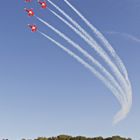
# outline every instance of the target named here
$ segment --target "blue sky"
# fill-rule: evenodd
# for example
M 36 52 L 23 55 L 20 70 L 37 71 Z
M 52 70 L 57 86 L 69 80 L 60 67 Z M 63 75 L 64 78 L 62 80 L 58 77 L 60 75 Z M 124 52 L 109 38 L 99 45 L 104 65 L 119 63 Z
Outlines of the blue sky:
M 140 58 L 140 44 L 131 40 L 118 35 L 110 35 L 105 32 L 114 31 L 130 34 L 140 38 L 139 24 L 140 22 L 140 2 L 137 0 L 108 0 L 104 1 L 100 0 L 89 0 L 85 1 L 77 0 L 71 0 L 71 3 L 85 15 L 89 20 L 94 25 L 101 31 L 110 42 L 123 61 L 128 71 L 130 79 L 132 83 L 133 91 L 133 105 L 131 110 L 126 119 L 121 122 L 117 125 L 112 127 L 112 118 L 119 109 L 120 107 L 116 99 L 108 89 L 86 69 L 80 64 L 75 61 L 75 60 L 39 34 L 30 32 L 27 27 L 28 22 L 37 24 L 40 30 L 52 36 L 56 39 L 61 40 L 53 32 L 35 19 L 27 17 L 23 9 L 25 7 L 34 8 L 36 14 L 64 32 L 69 35 L 78 42 L 84 45 L 84 43 L 73 34 L 71 30 L 67 28 L 59 21 L 47 10 L 43 11 L 36 3 L 35 1 L 29 5 L 22 1 L 16 1 L 12 0 L 7 2 L 1 0 L 0 9 L 0 15 L 1 19 L 0 24 L 1 29 L 0 34 L 0 87 L 0 138 L 8 138 L 12 140 L 17 140 L 23 138 L 34 138 L 40 136 L 54 136 L 60 134 L 95 136 L 101 135 L 105 137 L 115 135 L 119 135 L 127 137 L 131 137 L 136 140 L 140 138 L 139 132 L 140 128 L 140 124 L 138 118 L 140 118 L 140 93 L 139 95 L 140 87 L 140 74 L 139 76 L 140 66 L 139 62 Z M 52 0 L 58 4 L 80 23 L 83 26 L 85 26 L 63 2 L 64 1 Z

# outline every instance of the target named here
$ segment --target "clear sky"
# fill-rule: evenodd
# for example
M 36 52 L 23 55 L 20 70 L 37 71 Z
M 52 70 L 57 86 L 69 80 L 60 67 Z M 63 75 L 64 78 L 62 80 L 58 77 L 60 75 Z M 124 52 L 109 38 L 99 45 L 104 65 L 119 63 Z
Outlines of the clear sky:
M 84 44 L 84 42 L 80 42 L 76 35 L 59 21 L 47 10 L 43 11 L 37 4 L 35 0 L 31 5 L 24 3 L 24 0 L 9 0 L 7 1 L 1 0 L 0 7 L 0 91 L 0 138 L 8 138 L 11 140 L 18 140 L 24 137 L 27 138 L 34 138 L 40 136 L 55 136 L 61 134 L 93 136 L 106 136 L 119 135 L 132 138 L 136 140 L 140 138 L 140 120 L 139 122 L 140 114 L 140 73 L 139 75 L 140 67 L 140 44 L 130 39 L 128 39 L 118 35 L 110 35 L 105 32 L 114 31 L 131 34 L 140 39 L 140 0 L 134 0 L 71 0 L 71 3 L 85 15 L 93 25 L 95 25 L 107 38 L 123 61 L 128 71 L 133 88 L 133 105 L 131 110 L 126 119 L 121 122 L 116 126 L 112 126 L 112 118 L 119 109 L 120 107 L 116 99 L 108 89 L 86 69 L 76 61 L 39 34 L 37 33 L 31 33 L 27 27 L 27 23 L 34 23 L 38 26 L 40 30 L 52 36 L 56 39 L 60 39 L 49 29 L 35 19 L 36 18 L 28 18 L 23 9 L 25 7 L 34 8 L 36 14 L 69 35 L 78 42 Z M 63 0 L 52 0 L 55 2 L 65 10 L 82 25 L 85 26 L 69 8 L 63 3 Z

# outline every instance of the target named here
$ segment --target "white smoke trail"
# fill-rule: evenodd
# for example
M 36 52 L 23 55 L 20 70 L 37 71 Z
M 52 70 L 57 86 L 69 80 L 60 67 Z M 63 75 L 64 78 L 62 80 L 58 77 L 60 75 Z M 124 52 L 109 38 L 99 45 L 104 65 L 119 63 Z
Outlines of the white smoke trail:
M 52 14 L 53 14 L 59 19 L 63 22 L 69 27 L 77 34 L 82 38 L 90 45 L 92 45 L 92 42 L 88 39 L 78 30 L 72 25 L 62 17 L 58 14 L 52 10 L 50 9 L 49 9 Z M 114 83 L 115 86 L 117 86 L 117 89 L 118 87 L 121 93 L 125 92 L 126 91 L 122 91 L 123 89 L 121 91 L 121 87 L 120 86 L 111 74 L 98 62 L 94 60 L 95 61 L 92 61 L 96 66 L 100 68 L 103 73 L 110 79 L 112 83 Z
M 107 54 L 103 52 L 105 51 L 101 48 L 99 48 L 99 46 L 85 30 L 76 22 L 68 15 L 61 9 L 59 7 L 49 0 L 48 1 L 60 12 L 70 21 L 85 35 L 93 42 L 95 46 L 94 47 L 94 48 L 107 63 L 109 65 L 116 76 L 116 77 L 126 92 L 127 97 L 126 95 L 125 99 L 127 100 L 127 107 L 124 115 L 122 113 L 122 116 L 125 116 L 127 115 L 130 109 L 132 102 L 132 92 L 131 85 L 127 77 L 127 74 L 126 76 L 125 74 L 126 78 L 125 80 L 124 78 L 118 69 L 112 62 L 109 58 Z M 127 84 L 128 82 L 128 86 Z
M 126 33 L 119 32 L 113 31 L 108 31 L 104 33 L 111 34 L 117 34 L 122 36 L 128 39 L 130 39 L 134 41 L 135 42 L 140 43 L 140 38 L 137 37 L 133 35 Z
M 131 84 L 129 80 L 127 71 L 122 61 L 116 53 L 115 51 L 110 44 L 106 39 L 101 33 L 101 32 L 98 31 L 85 17 L 71 4 L 66 0 L 63 1 L 71 8 L 72 8 L 73 12 L 74 10 L 75 12 L 92 30 L 97 36 L 100 40 L 101 41 L 102 41 L 104 45 L 113 57 L 120 70 L 121 70 L 125 77 L 128 84 L 128 92 L 126 92 L 128 101 L 128 108 L 129 106 L 128 112 L 125 113 L 128 113 L 131 107 L 132 103 L 132 89 Z
M 60 8 L 50 0 L 47 1 L 51 4 L 61 13 L 72 23 L 86 36 L 88 37 L 86 38 L 89 38 L 92 42 L 93 43 L 92 46 L 99 54 L 103 59 L 110 67 L 116 76 L 116 77 L 120 84 L 121 85 L 123 86 L 124 90 L 128 89 L 127 86 L 127 84 L 124 78 L 121 74 L 117 67 L 115 66 L 104 50 L 97 44 L 95 40 L 93 40 L 93 39 L 82 27 L 67 14 Z
M 38 17 L 37 18 L 37 19 L 44 23 L 46 25 L 54 31 L 68 42 L 72 45 L 76 47 L 74 48 L 76 48 L 81 52 L 87 57 L 92 60 L 92 57 L 91 56 L 87 54 L 88 53 L 83 50 L 76 44 L 71 40 L 68 38 L 63 34 L 57 30 L 49 24 L 44 21 Z M 125 98 L 121 96 L 117 93 L 113 92 L 113 93 L 118 100 L 122 107 L 122 108 L 126 108 L 127 103 L 125 102 Z M 121 109 L 121 113 L 124 113 L 122 111 Z M 120 120 L 121 118 L 123 116 L 120 116 Z
M 75 48 L 78 50 L 86 57 L 95 65 L 107 76 L 112 84 L 115 85 L 115 86 L 119 91 L 120 92 L 122 97 L 124 101 L 122 103 L 122 100 L 120 101 L 121 105 L 126 104 L 127 104 L 127 101 L 125 99 L 124 93 L 119 85 L 111 74 L 93 57 L 87 52 L 83 49 L 77 44 L 74 42 L 69 38 L 61 32 L 53 27 L 53 26 L 49 24 L 40 18 L 39 17 L 35 17 L 44 24 L 51 29 L 57 34 L 60 36 L 69 43 Z
M 101 32 L 98 31 L 85 17 L 71 4 L 66 0 L 63 1 L 71 8 L 72 8 L 73 11 L 87 24 L 87 26 L 91 28 L 92 30 L 97 36 L 107 49 L 113 57 L 120 70 L 121 70 L 125 77 L 129 87 L 128 86 L 129 91 L 128 89 L 129 92 L 125 92 L 128 94 L 127 99 L 128 97 L 128 102 L 130 105 L 131 107 L 132 101 L 132 89 L 131 84 L 129 80 L 127 71 L 122 61 L 116 53 L 112 46 L 110 44 L 106 39 L 101 33 Z
M 49 40 L 57 46 L 63 50 L 78 61 L 80 63 L 90 71 L 100 80 L 104 83 L 107 87 L 114 95 L 115 96 L 116 96 L 119 101 L 121 98 L 119 95 L 118 91 L 111 85 L 109 81 L 104 78 L 104 76 L 103 76 L 91 66 L 81 58 L 70 50 L 65 47 L 61 44 L 47 35 L 39 31 L 38 32 Z M 118 116 L 124 112 L 123 110 L 125 107 L 125 105 L 123 105 L 121 110 L 118 112 L 116 117 L 118 118 L 119 117 L 121 118 L 122 116 Z M 114 123 L 116 123 L 115 121 Z

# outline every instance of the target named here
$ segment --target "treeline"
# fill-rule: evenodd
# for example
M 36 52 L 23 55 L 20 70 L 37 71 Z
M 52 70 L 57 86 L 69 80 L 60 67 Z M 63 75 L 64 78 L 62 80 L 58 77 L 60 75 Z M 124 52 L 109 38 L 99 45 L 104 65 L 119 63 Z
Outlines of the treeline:
M 78 136 L 74 137 L 66 135 L 60 135 L 56 137 L 48 137 L 50 138 L 43 137 L 39 137 L 36 139 L 33 140 L 133 140 L 130 138 L 124 138 L 119 136 L 115 136 L 106 138 L 101 137 L 87 138 L 89 137 Z

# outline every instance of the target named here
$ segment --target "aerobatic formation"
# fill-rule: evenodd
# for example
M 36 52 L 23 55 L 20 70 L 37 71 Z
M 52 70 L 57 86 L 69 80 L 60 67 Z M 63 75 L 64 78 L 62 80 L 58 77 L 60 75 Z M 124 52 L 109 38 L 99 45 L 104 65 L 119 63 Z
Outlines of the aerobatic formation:
M 115 115 L 113 122 L 115 124 L 122 120 L 126 117 L 130 110 L 132 105 L 132 90 L 131 83 L 128 76 L 128 73 L 122 61 L 115 51 L 111 45 L 99 30 L 88 21 L 68 0 L 63 0 L 66 5 L 67 6 L 78 16 L 88 28 L 92 30 L 93 33 L 96 37 L 96 39 L 91 36 L 83 27 L 61 8 L 51 0 L 37 0 L 36 2 L 42 9 L 47 10 L 56 18 L 58 19 L 69 28 L 83 40 L 87 43 L 87 47 L 91 47 L 102 59 L 108 66 L 108 69 L 100 62 L 93 56 L 82 47 L 77 42 L 72 40 L 69 36 L 64 34 L 63 31 L 61 31 L 56 28 L 51 24 L 50 24 L 44 20 L 37 16 L 35 14 L 34 10 L 31 8 L 24 8 L 25 11 L 29 17 L 33 17 L 35 18 L 59 36 L 65 41 L 70 44 L 73 48 L 77 49 L 83 56 L 87 58 L 88 59 L 85 59 L 71 50 L 71 49 L 66 47 L 59 42 L 48 35 L 40 31 L 36 25 L 34 24 L 28 24 L 28 26 L 31 30 L 33 32 L 37 32 L 43 36 L 74 58 L 86 68 L 94 74 L 98 79 L 102 81 L 107 88 L 111 91 L 118 101 L 121 107 L 120 111 Z M 54 11 L 48 7 L 48 3 L 49 4 L 53 7 L 54 7 L 57 12 Z M 30 4 L 34 0 L 25 0 L 26 3 Z

